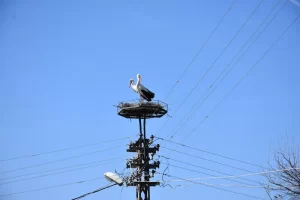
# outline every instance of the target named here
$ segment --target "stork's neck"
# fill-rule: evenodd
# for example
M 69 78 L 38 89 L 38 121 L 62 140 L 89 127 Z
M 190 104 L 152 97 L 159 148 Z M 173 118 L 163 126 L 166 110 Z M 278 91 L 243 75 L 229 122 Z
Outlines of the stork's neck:
M 137 78 L 137 84 L 135 85 L 140 85 L 140 78 Z

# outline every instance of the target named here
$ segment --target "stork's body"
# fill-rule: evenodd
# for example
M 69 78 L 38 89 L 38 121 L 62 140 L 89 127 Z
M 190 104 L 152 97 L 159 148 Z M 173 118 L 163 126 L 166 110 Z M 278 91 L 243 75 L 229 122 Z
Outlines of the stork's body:
M 139 74 L 137 76 L 137 82 L 135 86 L 134 83 L 134 82 L 131 78 L 130 82 L 130 86 L 134 91 L 140 95 L 141 100 L 144 99 L 148 101 L 151 101 L 154 97 L 156 95 L 144 86 L 141 83 L 141 78 Z

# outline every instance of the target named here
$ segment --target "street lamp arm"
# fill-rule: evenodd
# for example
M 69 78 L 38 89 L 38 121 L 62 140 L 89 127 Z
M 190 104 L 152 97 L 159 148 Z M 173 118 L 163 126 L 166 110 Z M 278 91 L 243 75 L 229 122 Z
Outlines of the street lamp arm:
M 112 184 L 111 184 L 100 188 L 96 190 L 85 194 L 80 196 L 73 199 L 71 200 L 76 200 L 82 198 L 86 196 L 100 191 L 106 189 L 115 185 L 119 185 L 116 183 Z

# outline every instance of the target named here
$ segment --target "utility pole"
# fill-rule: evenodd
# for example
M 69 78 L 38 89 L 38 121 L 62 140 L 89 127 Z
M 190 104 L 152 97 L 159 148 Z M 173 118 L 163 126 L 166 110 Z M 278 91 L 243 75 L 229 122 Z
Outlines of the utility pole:
M 158 161 L 153 161 L 153 158 L 157 151 L 159 151 L 159 144 L 153 146 L 153 141 L 154 137 L 152 136 L 147 140 L 146 133 L 146 119 L 157 118 L 164 116 L 167 112 L 167 104 L 159 101 L 145 102 L 141 102 L 122 102 L 117 106 L 118 110 L 118 114 L 123 117 L 131 119 L 138 119 L 139 123 L 139 135 L 138 139 L 134 142 L 130 143 L 127 152 L 135 152 L 136 156 L 128 160 L 127 159 L 126 168 L 134 168 L 135 170 L 128 179 L 126 183 L 127 186 L 136 186 L 136 200 L 150 200 L 150 187 L 159 185 L 160 182 L 149 181 L 153 176 L 154 178 L 155 169 L 159 168 L 160 162 Z

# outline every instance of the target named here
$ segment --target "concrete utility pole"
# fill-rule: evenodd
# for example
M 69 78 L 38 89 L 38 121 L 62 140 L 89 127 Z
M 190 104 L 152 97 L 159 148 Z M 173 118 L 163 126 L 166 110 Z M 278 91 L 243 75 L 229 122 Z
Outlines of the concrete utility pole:
M 156 102 L 148 102 L 144 103 L 130 102 L 123 102 L 118 105 L 118 114 L 123 117 L 131 119 L 139 119 L 139 138 L 134 142 L 130 143 L 127 152 L 135 152 L 138 154 L 130 160 L 127 160 L 126 167 L 129 168 L 134 168 L 136 169 L 134 173 L 132 173 L 127 182 L 127 186 L 136 186 L 136 200 L 150 200 L 150 187 L 159 185 L 159 182 L 154 182 L 150 181 L 150 178 L 154 177 L 156 167 L 159 168 L 160 162 L 158 161 L 153 161 L 153 158 L 157 151 L 159 151 L 159 144 L 152 146 L 154 137 L 152 136 L 147 140 L 146 133 L 146 119 L 155 118 L 159 118 L 167 113 L 167 104 L 158 101 Z

